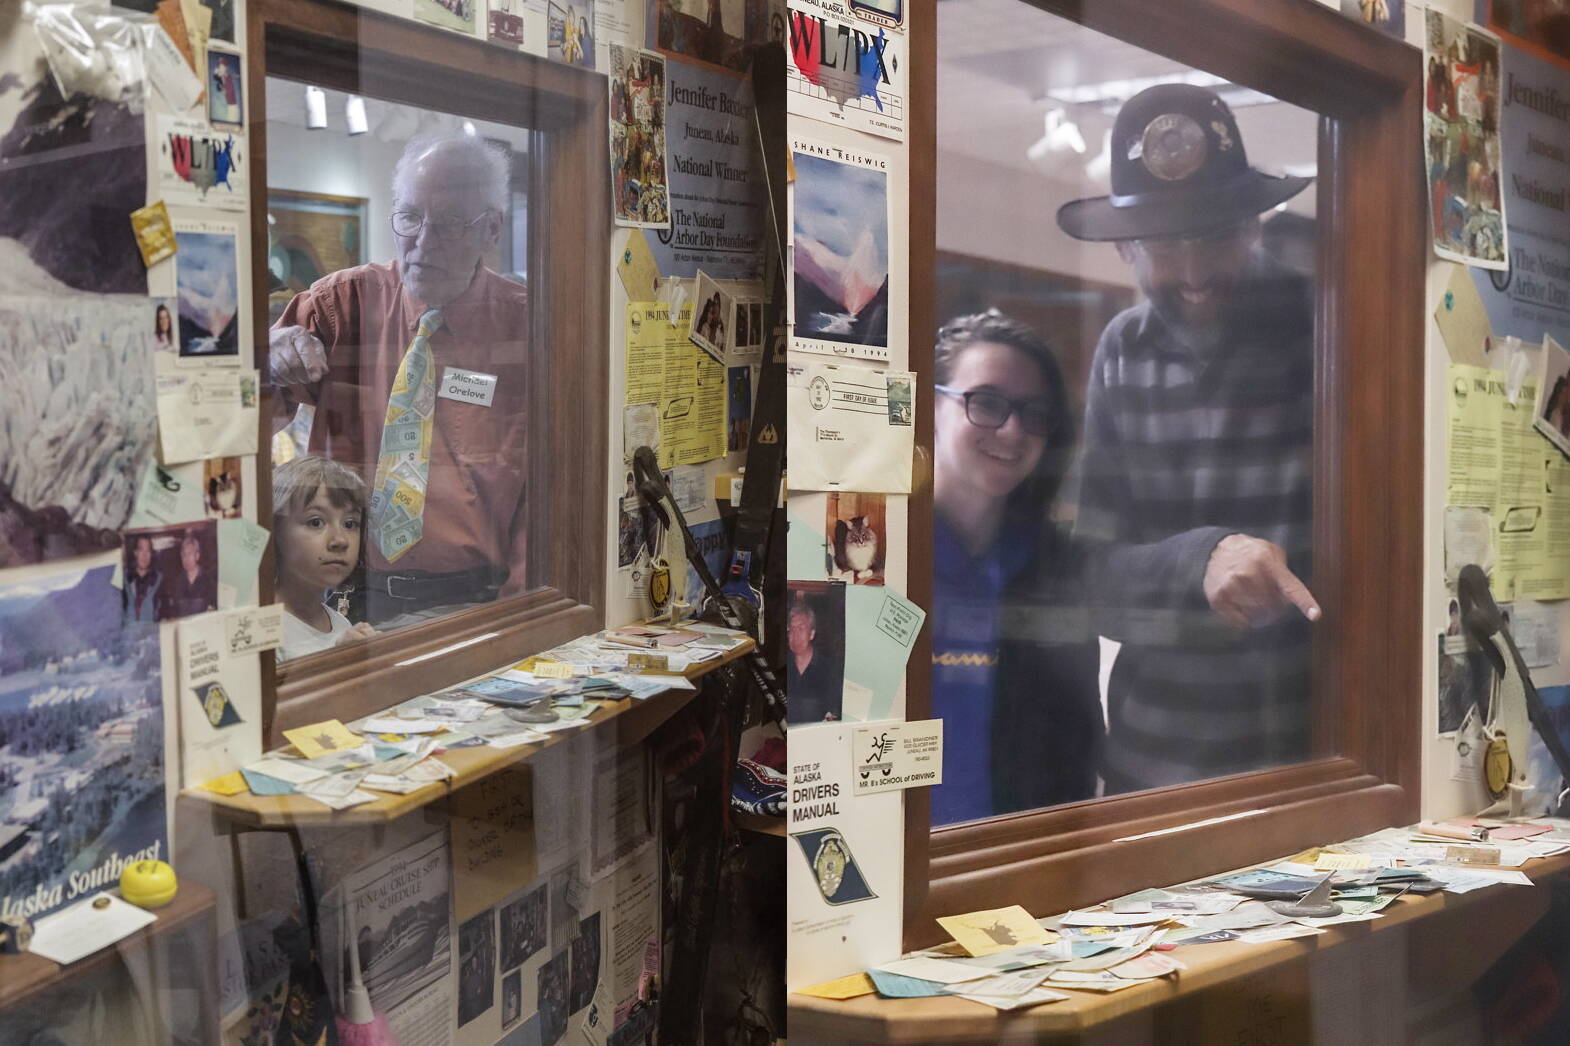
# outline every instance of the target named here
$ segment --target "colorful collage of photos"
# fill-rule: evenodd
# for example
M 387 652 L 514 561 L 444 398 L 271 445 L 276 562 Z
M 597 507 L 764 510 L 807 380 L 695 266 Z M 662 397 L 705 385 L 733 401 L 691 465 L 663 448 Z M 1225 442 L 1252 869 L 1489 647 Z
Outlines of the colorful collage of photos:
M 1501 182 L 1499 114 L 1501 109 L 1500 48 L 1498 39 L 1487 31 L 1432 10 L 1425 13 L 1425 91 L 1424 140 L 1430 200 L 1430 224 L 1435 250 L 1441 257 L 1499 271 L 1508 268 L 1507 233 Z
M 670 210 L 666 175 L 665 62 L 658 54 L 612 44 L 610 48 L 611 64 L 609 79 L 611 165 L 614 215 L 617 225 L 650 228 L 670 228 Z

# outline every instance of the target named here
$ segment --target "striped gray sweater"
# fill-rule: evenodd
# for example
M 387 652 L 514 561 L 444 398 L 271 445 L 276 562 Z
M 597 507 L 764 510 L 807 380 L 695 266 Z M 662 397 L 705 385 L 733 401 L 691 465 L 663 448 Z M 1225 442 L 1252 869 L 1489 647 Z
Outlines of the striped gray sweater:
M 1147 302 L 1127 310 L 1110 322 L 1097 348 L 1089 383 L 1075 538 L 1087 556 L 1086 590 L 1099 634 L 1123 643 L 1109 683 L 1109 727 L 1103 771 L 1109 793 L 1163 786 L 1303 760 L 1309 751 L 1311 629 L 1296 612 L 1278 624 L 1239 633 L 1222 624 L 1204 599 L 1202 581 L 1211 550 L 1227 534 L 1242 533 L 1272 541 L 1285 548 L 1291 569 L 1312 588 L 1311 561 L 1314 394 L 1312 288 L 1306 280 L 1274 272 L 1251 281 L 1222 344 L 1199 354 L 1185 348 Z

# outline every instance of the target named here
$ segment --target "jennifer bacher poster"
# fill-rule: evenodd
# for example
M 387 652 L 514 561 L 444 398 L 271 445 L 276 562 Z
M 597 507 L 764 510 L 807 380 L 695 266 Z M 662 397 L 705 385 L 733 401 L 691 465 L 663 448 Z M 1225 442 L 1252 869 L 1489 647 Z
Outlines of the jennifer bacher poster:
M 766 204 L 750 83 L 735 76 L 673 60 L 666 65 L 669 78 L 667 125 L 671 226 L 651 238 L 651 247 L 661 275 L 693 278 L 700 269 L 715 279 L 748 279 L 760 276 Z

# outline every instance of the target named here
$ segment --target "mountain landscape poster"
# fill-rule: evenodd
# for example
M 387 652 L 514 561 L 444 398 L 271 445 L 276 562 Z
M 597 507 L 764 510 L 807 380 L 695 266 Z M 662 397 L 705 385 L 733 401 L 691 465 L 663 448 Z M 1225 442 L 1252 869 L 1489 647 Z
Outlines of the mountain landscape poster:
M 791 292 L 794 326 L 791 349 L 882 361 L 888 361 L 889 269 L 889 209 L 887 157 L 871 151 L 851 150 L 798 137 L 791 142 L 796 179 L 793 187 Z

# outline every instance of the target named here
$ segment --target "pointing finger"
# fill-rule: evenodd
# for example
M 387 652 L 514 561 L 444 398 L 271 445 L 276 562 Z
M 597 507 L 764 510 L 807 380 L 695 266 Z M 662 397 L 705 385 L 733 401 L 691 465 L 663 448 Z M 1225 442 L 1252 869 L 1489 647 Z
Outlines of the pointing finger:
M 1298 608 L 1305 618 L 1311 622 L 1319 620 L 1322 616 L 1322 610 L 1305 584 L 1281 560 L 1274 560 L 1271 568 L 1281 595 Z

